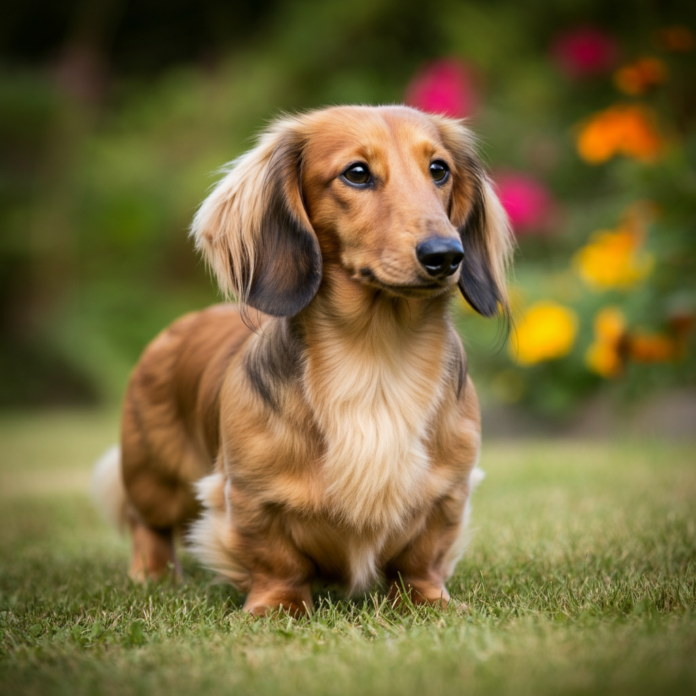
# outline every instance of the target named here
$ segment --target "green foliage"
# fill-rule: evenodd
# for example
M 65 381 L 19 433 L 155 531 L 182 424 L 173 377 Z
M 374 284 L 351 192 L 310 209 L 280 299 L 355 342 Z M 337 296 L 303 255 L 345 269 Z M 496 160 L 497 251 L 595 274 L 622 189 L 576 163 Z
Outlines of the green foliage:
M 671 80 L 649 95 L 672 145 L 654 166 L 618 159 L 595 168 L 582 162 L 575 150 L 575 131 L 584 118 L 618 100 L 609 74 L 582 81 L 571 81 L 558 70 L 548 50 L 559 31 L 591 23 L 614 35 L 626 60 L 654 51 L 653 32 L 661 26 L 691 22 L 687 3 L 678 2 L 663 10 L 651 3 L 558 2 L 442 2 L 426 9 L 416 0 L 360 0 L 352 3 L 304 1 L 263 4 L 245 30 L 235 25 L 233 41 L 209 60 L 174 64 L 152 73 L 157 56 L 138 65 L 117 52 L 110 79 L 99 77 L 110 58 L 107 50 L 82 68 L 98 88 L 80 93 L 80 82 L 56 78 L 60 66 L 22 67 L 8 63 L 0 73 L 0 226 L 0 360 L 0 407 L 79 401 L 118 401 L 130 368 L 148 340 L 177 315 L 216 301 L 216 292 L 187 240 L 187 226 L 221 166 L 248 148 L 253 135 L 277 113 L 338 103 L 400 102 L 409 81 L 423 62 L 451 55 L 466 60 L 475 73 L 482 104 L 471 121 L 493 173 L 512 169 L 526 172 L 546 183 L 558 203 L 557 217 L 548 235 L 522 238 L 516 273 L 526 303 L 549 297 L 572 304 L 582 323 L 572 355 L 556 363 L 516 369 L 503 352 L 491 351 L 491 328 L 467 317 L 461 324 L 486 397 L 516 399 L 547 413 L 567 410 L 587 395 L 604 388 L 630 395 L 696 379 L 690 345 L 686 362 L 659 366 L 630 366 L 620 388 L 589 372 L 582 357 L 592 338 L 592 316 L 604 303 L 619 301 L 630 321 L 659 332 L 673 313 L 694 314 L 694 169 L 693 54 L 668 55 Z M 655 272 L 644 286 L 617 298 L 584 292 L 569 270 L 571 256 L 595 230 L 615 227 L 627 205 L 645 197 L 657 203 L 662 214 L 651 225 L 645 246 L 655 258 Z M 153 51 L 171 54 L 153 35 Z M 515 374 L 507 388 L 499 374 Z
M 667 80 L 637 96 L 626 96 L 617 89 L 612 72 L 584 81 L 573 81 L 551 71 L 548 56 L 522 62 L 518 68 L 529 76 L 525 88 L 502 80 L 481 118 L 481 129 L 491 146 L 494 167 L 514 166 L 546 182 L 561 207 L 554 234 L 520 236 L 513 293 L 513 332 L 524 323 L 527 307 L 540 300 L 551 300 L 570 308 L 578 318 L 578 333 L 569 354 L 527 365 L 516 365 L 514 351 L 491 351 L 491 333 L 480 320 L 465 313 L 458 320 L 463 334 L 469 338 L 473 366 L 479 365 L 485 397 L 531 407 L 535 412 L 555 417 L 567 416 L 582 399 L 603 390 L 622 403 L 639 400 L 657 390 L 696 384 L 696 370 L 693 329 L 696 312 L 696 114 L 693 101 L 684 97 L 685 86 L 695 81 L 693 53 L 669 53 L 655 38 L 661 23 L 644 24 L 637 20 L 635 25 L 614 33 L 622 48 L 624 65 L 645 55 L 656 56 L 666 66 Z M 577 140 L 588 118 L 615 104 L 633 103 L 654 112 L 661 139 L 660 152 L 654 159 L 641 160 L 619 155 L 599 164 L 584 162 L 578 153 Z M 592 287 L 582 281 L 574 257 L 598 230 L 618 230 L 632 215 L 638 255 L 648 255 L 654 263 L 650 274 L 634 283 L 603 288 Z M 625 318 L 624 334 L 611 347 L 618 365 L 613 374 L 599 374 L 588 362 L 588 350 L 598 341 L 595 318 L 606 307 L 617 308 Z M 634 345 L 644 337 L 669 342 L 670 355 L 647 354 Z M 602 263 L 610 266 L 612 259 L 604 256 Z

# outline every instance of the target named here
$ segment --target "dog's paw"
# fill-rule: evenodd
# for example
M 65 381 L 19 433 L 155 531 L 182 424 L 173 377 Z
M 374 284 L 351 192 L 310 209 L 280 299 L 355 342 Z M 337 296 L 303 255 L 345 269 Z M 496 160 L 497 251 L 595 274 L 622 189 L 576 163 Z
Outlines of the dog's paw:
M 243 609 L 254 616 L 262 617 L 280 611 L 296 618 L 311 615 L 313 607 L 310 589 L 303 589 L 291 591 L 285 590 L 275 590 L 257 591 L 253 589 L 248 596 Z

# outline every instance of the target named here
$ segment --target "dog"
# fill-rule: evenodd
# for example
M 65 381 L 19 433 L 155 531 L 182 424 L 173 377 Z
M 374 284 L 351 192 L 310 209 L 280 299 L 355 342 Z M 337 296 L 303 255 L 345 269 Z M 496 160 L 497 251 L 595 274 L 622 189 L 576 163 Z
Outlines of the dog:
M 463 347 L 450 319 L 449 304 L 457 289 L 480 315 L 508 314 L 505 277 L 512 246 L 507 217 L 475 152 L 473 135 L 461 122 L 403 106 L 339 106 L 278 119 L 260 136 L 257 146 L 234 162 L 195 215 L 191 233 L 224 293 L 238 300 L 184 316 L 161 333 L 146 349 L 128 384 L 123 410 L 121 445 L 104 457 L 95 474 L 101 506 L 130 526 L 133 549 L 129 575 L 137 582 L 179 572 L 173 537 L 184 529 L 194 555 L 246 594 L 245 609 L 255 616 L 282 609 L 292 614 L 311 613 L 313 582 L 339 584 L 351 594 L 385 581 L 390 599 L 446 605 L 450 598 L 445 585 L 465 547 L 470 493 L 479 477 L 480 411 Z

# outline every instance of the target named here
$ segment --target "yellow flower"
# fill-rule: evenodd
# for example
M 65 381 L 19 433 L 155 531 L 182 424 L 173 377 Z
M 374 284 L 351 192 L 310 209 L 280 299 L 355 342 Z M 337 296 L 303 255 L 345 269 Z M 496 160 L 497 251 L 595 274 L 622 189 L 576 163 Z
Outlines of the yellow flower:
M 595 335 L 600 339 L 606 342 L 617 343 L 625 333 L 626 324 L 624 316 L 618 308 L 614 307 L 606 307 L 595 315 L 594 326 Z
M 646 161 L 654 160 L 662 148 L 662 140 L 655 125 L 655 119 L 649 108 L 639 105 L 616 105 L 596 114 L 585 122 L 580 131 L 577 141 L 578 154 L 589 164 L 600 164 L 619 154 Z
M 616 377 L 621 374 L 623 367 L 623 361 L 620 350 L 622 340 L 625 334 L 625 319 L 622 313 L 616 307 L 606 307 L 596 314 L 593 324 L 594 328 L 595 340 L 588 349 L 585 355 L 585 362 L 591 370 L 606 378 Z
M 510 350 L 512 356 L 520 365 L 530 365 L 544 361 L 562 357 L 569 353 L 572 348 L 577 332 L 578 321 L 575 312 L 557 303 L 550 301 L 543 301 L 534 304 L 524 313 L 511 337 Z
M 574 254 L 573 263 L 582 279 L 591 287 L 601 290 L 613 288 L 627 288 L 649 275 L 653 266 L 653 259 L 651 255 L 640 251 L 642 235 L 629 223 L 624 223 L 616 230 L 601 230 L 593 234 L 589 243 Z
M 667 81 L 669 75 L 667 65 L 661 59 L 653 57 L 643 57 L 618 69 L 614 75 L 614 82 L 620 90 L 629 95 L 640 95 L 652 88 Z

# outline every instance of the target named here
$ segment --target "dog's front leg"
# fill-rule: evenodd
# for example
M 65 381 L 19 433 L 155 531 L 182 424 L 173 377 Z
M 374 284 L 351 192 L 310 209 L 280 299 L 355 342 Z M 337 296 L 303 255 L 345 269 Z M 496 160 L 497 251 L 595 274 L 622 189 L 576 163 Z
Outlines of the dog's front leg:
M 311 581 L 300 584 L 286 581 L 281 578 L 257 575 L 253 578 L 251 590 L 244 605 L 244 609 L 255 616 L 263 616 L 277 610 L 282 610 L 296 617 L 311 614 L 313 607 L 311 589 Z
M 245 558 L 240 559 L 250 569 L 250 589 L 244 606 L 245 610 L 256 616 L 261 616 L 281 609 L 294 616 L 309 615 L 313 609 L 311 586 L 315 571 L 313 562 L 298 550 L 281 526 L 280 519 L 261 533 L 246 537 L 243 544 Z
M 243 588 L 248 595 L 243 609 L 256 616 L 262 616 L 280 609 L 296 616 L 311 614 L 312 608 L 311 586 L 315 573 L 315 564 L 295 544 L 288 530 L 288 513 L 279 506 L 267 506 L 241 490 L 230 487 L 228 491 L 231 517 L 235 521 L 233 533 L 227 537 L 232 543 L 231 554 L 246 571 L 246 579 Z
M 246 611 L 258 616 L 280 609 L 296 615 L 309 614 L 312 608 L 311 585 L 315 572 L 314 562 L 300 551 L 289 534 L 287 513 L 279 504 L 271 505 L 258 499 L 258 495 L 248 491 L 245 485 L 231 486 L 223 473 L 215 473 L 197 482 L 198 497 L 204 507 L 203 515 L 192 525 L 189 534 L 189 547 L 203 562 L 248 595 L 244 607 Z
M 400 605 L 404 600 L 404 594 L 415 604 L 429 604 L 447 606 L 451 598 L 445 585 L 464 546 L 465 524 L 465 508 L 468 496 L 468 487 L 464 486 L 436 504 L 428 517 L 425 526 L 415 538 L 386 564 L 385 573 L 389 586 L 389 599 Z

